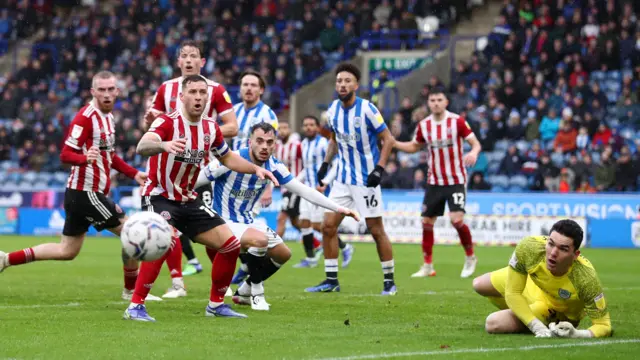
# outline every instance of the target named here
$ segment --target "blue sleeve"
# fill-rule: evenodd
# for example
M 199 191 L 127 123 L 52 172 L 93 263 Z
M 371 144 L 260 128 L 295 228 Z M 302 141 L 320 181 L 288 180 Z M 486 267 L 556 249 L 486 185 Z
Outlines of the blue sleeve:
M 294 178 L 284 164 L 281 163 L 277 163 L 274 168 L 273 174 L 274 174 L 280 185 L 283 185 L 288 183 L 294 179 Z
M 375 133 L 378 134 L 387 129 L 387 127 L 381 114 L 375 105 L 369 102 L 367 107 L 364 109 L 367 122 L 367 125 L 373 128 Z

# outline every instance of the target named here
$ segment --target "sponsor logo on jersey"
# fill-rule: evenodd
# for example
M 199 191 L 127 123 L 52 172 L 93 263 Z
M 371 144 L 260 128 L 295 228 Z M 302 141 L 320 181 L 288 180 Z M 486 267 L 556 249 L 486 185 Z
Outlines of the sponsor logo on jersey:
M 223 94 L 223 96 L 226 102 L 228 103 L 232 103 L 231 99 L 227 91 L 226 90 Z
M 559 297 L 566 300 L 570 298 L 572 293 L 567 290 L 560 288 L 558 291 L 558 293 Z
M 360 141 L 361 137 L 359 133 L 352 134 L 340 133 L 339 133 L 335 135 L 337 139 L 345 142 L 356 141 Z
M 600 310 L 604 310 L 606 307 L 606 303 L 605 298 L 603 293 L 601 293 L 594 298 L 594 303 L 595 301 L 596 307 Z
M 231 195 L 238 198 L 252 198 L 258 194 L 258 192 L 262 189 L 232 189 L 231 191 Z
M 186 149 L 182 152 L 175 155 L 175 161 L 192 164 L 198 164 L 204 159 L 205 151 L 197 149 Z

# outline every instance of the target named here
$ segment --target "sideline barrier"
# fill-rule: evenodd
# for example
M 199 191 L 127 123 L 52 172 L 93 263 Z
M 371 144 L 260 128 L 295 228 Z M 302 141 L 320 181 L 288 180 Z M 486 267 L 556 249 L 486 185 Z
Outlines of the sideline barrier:
M 467 194 L 466 207 L 468 214 L 466 221 L 471 228 L 476 243 L 490 245 L 513 245 L 524 235 L 546 233 L 553 222 L 561 218 L 573 218 L 586 228 L 587 246 L 625 248 L 640 247 L 640 193 L 585 195 L 577 194 L 523 193 L 487 193 L 471 192 Z M 61 233 L 64 216 L 62 208 L 63 190 L 50 190 L 35 192 L 0 192 L 0 234 L 39 235 Z M 423 195 L 422 191 L 383 191 L 384 219 L 387 230 L 394 243 L 419 243 L 421 239 L 421 228 L 420 215 Z M 122 208 L 130 212 L 140 205 L 138 188 L 117 188 L 110 195 Z M 444 216 L 435 224 L 437 243 L 458 243 L 457 234 Z M 357 224 L 348 218 L 341 230 L 350 241 L 370 241 L 370 237 L 364 234 L 364 223 Z M 275 228 L 277 214 L 280 208 L 281 198 L 278 192 L 274 192 L 272 205 L 262 210 L 257 219 Z M 295 229 L 288 227 L 284 240 L 297 240 L 301 237 Z M 92 228 L 89 234 L 97 234 Z

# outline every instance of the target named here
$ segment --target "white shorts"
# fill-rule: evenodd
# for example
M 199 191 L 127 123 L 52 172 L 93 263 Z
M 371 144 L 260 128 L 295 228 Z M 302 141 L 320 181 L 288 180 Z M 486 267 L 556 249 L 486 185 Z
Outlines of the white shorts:
M 324 208 L 318 206 L 302 198 L 300 200 L 300 211 L 299 220 L 309 220 L 313 223 L 320 223 L 323 221 L 324 213 Z
M 365 186 L 351 185 L 334 182 L 330 193 L 329 198 L 335 202 L 340 206 L 355 210 L 364 218 L 375 218 L 383 216 L 383 205 L 380 185 L 375 188 L 370 188 Z
M 279 236 L 263 222 L 258 221 L 251 224 L 238 223 L 225 220 L 226 224 L 228 225 L 235 237 L 239 240 L 241 240 L 243 235 L 249 228 L 253 228 L 259 230 L 267 235 L 268 243 L 268 250 L 284 242 L 280 236 Z

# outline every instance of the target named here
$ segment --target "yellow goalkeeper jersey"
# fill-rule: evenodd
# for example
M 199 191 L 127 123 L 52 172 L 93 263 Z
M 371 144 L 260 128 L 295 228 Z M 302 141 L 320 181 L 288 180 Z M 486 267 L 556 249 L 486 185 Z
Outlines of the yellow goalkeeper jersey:
M 588 259 L 581 255 L 576 259 L 569 270 L 565 275 L 556 277 L 546 268 L 546 254 L 545 247 L 548 240 L 547 236 L 531 236 L 523 239 L 516 248 L 509 262 L 509 266 L 516 272 L 525 276 L 521 277 L 527 281 L 533 281 L 538 287 L 543 298 L 555 311 L 563 313 L 570 320 L 578 321 L 586 315 L 591 319 L 594 325 L 590 330 L 597 336 L 607 336 L 611 331 L 610 318 L 603 290 L 595 269 Z M 507 283 L 507 288 L 517 285 Z M 524 287 L 521 283 L 517 288 Z

